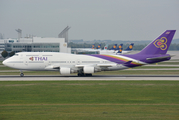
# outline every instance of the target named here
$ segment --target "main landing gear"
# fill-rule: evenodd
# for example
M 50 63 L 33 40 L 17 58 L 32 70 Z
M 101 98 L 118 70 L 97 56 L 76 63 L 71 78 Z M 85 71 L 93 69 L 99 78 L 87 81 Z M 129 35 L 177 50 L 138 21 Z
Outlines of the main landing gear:
M 92 74 L 90 74 L 78 73 L 79 78 L 80 77 L 85 76 L 92 76 Z
M 20 70 L 20 76 L 23 77 L 24 76 L 23 71 Z

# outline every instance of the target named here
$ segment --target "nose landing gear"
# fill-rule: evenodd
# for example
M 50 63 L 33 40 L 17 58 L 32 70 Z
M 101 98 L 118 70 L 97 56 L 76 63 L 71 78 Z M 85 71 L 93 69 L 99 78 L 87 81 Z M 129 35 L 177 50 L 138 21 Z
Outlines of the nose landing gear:
M 20 76 L 23 77 L 24 76 L 23 71 L 20 70 Z

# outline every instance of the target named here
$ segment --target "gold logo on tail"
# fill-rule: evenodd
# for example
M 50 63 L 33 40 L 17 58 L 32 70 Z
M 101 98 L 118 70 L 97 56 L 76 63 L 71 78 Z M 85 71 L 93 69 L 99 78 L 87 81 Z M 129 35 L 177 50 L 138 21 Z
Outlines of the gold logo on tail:
M 134 47 L 131 45 L 128 47 L 131 49 Z
M 167 43 L 166 45 L 167 41 L 167 38 L 165 37 L 160 38 L 162 39 L 157 39 L 156 42 L 155 40 L 153 44 L 158 48 L 160 48 L 162 50 L 166 50 L 167 48 Z

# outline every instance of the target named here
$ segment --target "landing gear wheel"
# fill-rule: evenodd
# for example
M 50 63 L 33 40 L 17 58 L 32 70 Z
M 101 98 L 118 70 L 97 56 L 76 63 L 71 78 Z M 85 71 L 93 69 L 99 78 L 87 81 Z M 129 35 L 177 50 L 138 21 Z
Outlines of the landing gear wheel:
M 84 76 L 84 73 L 78 73 L 78 76 Z
M 87 76 L 92 76 L 92 74 L 84 74 Z
M 23 77 L 25 75 L 22 73 L 20 73 L 20 76 Z

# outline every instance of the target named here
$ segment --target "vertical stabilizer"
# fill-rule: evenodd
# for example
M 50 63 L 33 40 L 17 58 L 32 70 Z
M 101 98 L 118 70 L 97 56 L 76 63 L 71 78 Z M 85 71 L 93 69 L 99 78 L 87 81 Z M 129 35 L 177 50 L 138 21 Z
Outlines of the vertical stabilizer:
M 116 50 L 117 46 L 117 44 L 114 44 L 112 48 L 109 50 Z
M 105 45 L 104 48 L 104 50 L 107 50 L 108 49 L 108 45 Z
M 95 44 L 93 44 L 91 48 L 94 49 L 95 48 Z
M 161 54 L 166 54 L 168 49 L 170 45 L 176 30 L 166 30 L 165 32 L 156 39 L 153 41 L 140 52 L 138 54 L 142 55 L 144 54 L 148 55 Z
M 123 48 L 120 48 L 117 53 L 120 53 L 121 55 Z
M 120 44 L 116 50 L 121 50 L 123 48 L 123 44 Z
M 134 43 L 132 43 L 124 50 L 127 51 L 131 51 L 133 48 Z
M 97 49 L 101 49 L 101 44 L 100 44 L 95 48 Z

